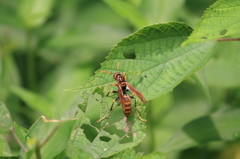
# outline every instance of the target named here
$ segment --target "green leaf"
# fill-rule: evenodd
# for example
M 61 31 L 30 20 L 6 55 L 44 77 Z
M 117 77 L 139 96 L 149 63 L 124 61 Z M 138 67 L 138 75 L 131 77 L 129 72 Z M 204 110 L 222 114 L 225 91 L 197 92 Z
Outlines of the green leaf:
M 26 27 L 29 28 L 33 28 L 41 26 L 46 20 L 48 17 L 50 15 L 52 6 L 53 6 L 54 0 L 22 0 L 20 3 L 19 10 L 19 14 L 25 24 Z
M 134 149 L 132 148 L 128 148 L 128 149 L 121 151 L 118 153 L 110 157 L 110 159 L 127 159 L 125 158 L 130 159 L 134 159 L 140 157 L 138 156 L 142 156 L 142 153 L 136 153 Z
M 235 134 L 239 134 L 240 130 L 240 115 L 239 117 L 240 109 L 238 108 L 226 108 L 228 109 L 223 109 L 216 112 L 211 115 L 207 116 L 201 117 L 187 124 L 180 130 L 174 135 L 173 134 L 172 138 L 165 143 L 160 150 L 164 152 L 168 152 L 178 150 L 182 150 L 191 147 L 207 143 L 207 142 L 216 141 L 230 141 L 240 137 L 239 136 Z
M 120 62 L 119 72 L 135 71 L 139 70 L 142 72 L 141 76 L 132 78 L 133 77 L 128 77 L 128 79 L 134 87 L 144 95 L 147 100 L 153 99 L 172 90 L 177 85 L 187 77 L 205 65 L 212 56 L 214 51 L 216 42 L 212 41 L 191 44 L 181 47 L 181 44 L 192 31 L 190 27 L 183 23 L 171 22 L 170 23 L 158 24 L 153 25 L 143 28 L 131 35 L 125 38 L 114 47 L 104 63 L 102 63 L 101 67 L 90 80 L 88 83 L 81 87 L 70 89 L 70 91 L 92 91 L 97 87 L 104 85 L 108 85 L 115 82 L 111 75 L 102 72 L 100 71 L 116 72 L 117 63 Z M 124 57 L 124 53 L 128 51 L 134 53 L 136 58 L 129 60 Z
M 134 24 L 136 28 L 140 28 L 149 24 L 142 14 L 133 6 L 126 2 L 119 0 L 113 0 L 115 1 L 109 0 L 102 0 L 107 4 L 113 9 L 121 16 L 127 19 L 133 24 Z
M 52 113 L 51 108 L 53 107 L 50 102 L 45 99 L 39 95 L 23 88 L 15 85 L 11 87 L 12 92 L 14 93 L 25 102 L 26 102 L 27 105 L 33 109 L 36 110 L 40 111 L 41 113 L 48 117 L 52 117 Z
M 20 126 L 15 122 L 13 122 L 13 125 L 14 131 L 20 141 L 23 143 L 25 142 L 25 140 L 27 133 L 28 130 Z
M 4 133 L 9 131 L 12 126 L 12 120 L 9 112 L 7 108 L 4 103 L 0 101 L 0 133 Z
M 166 154 L 159 152 L 156 151 L 151 153 L 150 154 L 139 157 L 136 159 L 166 159 Z
M 0 156 L 2 156 L 4 151 L 4 142 L 2 138 L 0 136 Z
M 27 151 L 31 151 L 34 149 L 38 149 L 40 146 L 40 151 L 42 159 L 47 159 L 52 158 L 60 153 L 65 149 L 66 145 L 69 140 L 72 129 L 76 120 L 77 119 L 69 120 L 64 120 L 62 121 L 49 119 L 45 118 L 47 117 L 41 116 L 32 126 L 27 133 L 28 137 L 26 141 L 29 150 Z M 24 154 L 22 154 L 23 159 L 24 158 Z
M 87 108 L 87 104 L 88 102 L 89 96 L 86 92 L 82 92 L 81 96 L 83 99 L 82 103 L 79 103 L 78 106 L 81 110 L 82 111 L 85 113 Z
M 100 129 L 97 128 L 91 125 L 88 125 L 94 128 L 97 132 L 97 135 L 92 142 L 87 139 L 82 128 L 79 128 L 75 129 L 71 136 L 71 140 L 69 144 L 74 146 L 75 148 L 83 150 L 89 154 L 94 158 L 105 158 L 117 153 L 128 148 L 131 148 L 135 146 L 141 142 L 145 136 L 144 131 L 146 127 L 145 126 L 140 120 L 134 120 L 134 122 L 127 122 L 123 119 L 118 122 L 115 123 L 110 125 L 106 125 Z M 115 134 L 111 134 L 103 129 L 108 128 L 110 127 L 114 128 L 121 132 L 121 136 L 118 135 L 114 133 Z M 107 141 L 103 140 L 102 137 L 110 139 Z M 129 141 L 122 142 L 125 140 L 131 140 Z
M 93 157 L 85 151 L 81 149 L 79 149 L 71 145 L 68 145 L 68 149 L 67 150 L 66 155 L 72 159 L 81 159 L 79 158 L 86 159 L 93 159 Z
M 202 90 L 206 96 L 209 101 L 210 102 L 211 102 L 211 98 L 208 86 L 205 75 L 203 70 L 198 70 L 200 71 L 194 72 L 196 73 L 191 76 L 199 86 Z
M 205 41 L 217 39 L 218 38 L 240 33 L 240 1 L 238 0 L 227 0 L 229 1 L 223 0 L 219 0 L 216 2 L 206 10 L 203 16 L 191 35 L 183 44 L 184 45 L 189 43 Z

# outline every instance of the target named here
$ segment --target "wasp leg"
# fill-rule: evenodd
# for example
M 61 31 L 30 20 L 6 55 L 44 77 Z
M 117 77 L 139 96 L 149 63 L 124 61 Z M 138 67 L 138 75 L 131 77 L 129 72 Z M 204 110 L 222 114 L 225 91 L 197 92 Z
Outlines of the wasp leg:
M 108 113 L 103 117 L 97 121 L 97 123 L 102 121 L 103 120 L 107 117 L 108 117 L 108 116 L 111 112 L 114 104 L 118 99 L 119 101 L 119 97 L 117 97 L 112 103 L 111 107 Z M 113 93 L 117 93 L 117 91 L 110 91 L 109 94 L 110 92 Z
M 110 93 L 118 93 L 118 91 L 110 91 L 105 95 L 108 96 L 109 94 Z
M 139 114 L 136 106 L 136 98 L 132 96 L 129 97 L 135 100 L 134 110 L 135 109 L 137 117 L 143 122 L 147 122 L 147 120 L 142 119 Z
M 117 84 L 111 84 L 109 85 L 108 86 L 105 90 L 104 88 L 104 91 L 108 90 L 110 86 L 117 86 Z

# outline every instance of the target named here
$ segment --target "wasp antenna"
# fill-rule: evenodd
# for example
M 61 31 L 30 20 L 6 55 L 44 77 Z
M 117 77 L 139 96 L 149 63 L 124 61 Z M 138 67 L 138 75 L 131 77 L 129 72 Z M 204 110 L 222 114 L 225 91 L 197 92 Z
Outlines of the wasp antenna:
M 115 74 L 110 72 L 105 71 L 100 71 L 102 72 L 110 74 Z

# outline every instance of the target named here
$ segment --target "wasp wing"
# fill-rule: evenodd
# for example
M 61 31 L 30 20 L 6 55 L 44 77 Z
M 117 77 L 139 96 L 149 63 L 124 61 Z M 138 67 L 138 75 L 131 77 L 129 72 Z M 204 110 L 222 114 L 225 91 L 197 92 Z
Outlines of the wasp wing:
M 133 94 L 136 94 L 141 101 L 145 104 L 147 103 L 146 99 L 145 98 L 142 94 L 143 93 L 141 93 L 135 88 L 127 82 L 126 81 L 127 86 Z
M 118 84 L 118 86 L 117 84 L 118 90 L 120 101 L 121 106 L 124 108 L 124 100 L 125 102 L 124 97 L 123 91 L 121 85 Z

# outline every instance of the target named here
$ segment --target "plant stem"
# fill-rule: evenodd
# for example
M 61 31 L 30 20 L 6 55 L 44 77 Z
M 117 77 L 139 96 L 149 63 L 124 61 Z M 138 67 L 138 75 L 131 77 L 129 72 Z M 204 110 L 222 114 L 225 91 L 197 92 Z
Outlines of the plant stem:
M 154 121 L 152 117 L 153 117 L 152 112 L 151 101 L 149 101 L 148 104 L 150 106 L 146 107 L 148 108 L 147 112 L 148 112 L 147 116 L 148 114 L 148 120 L 147 118 L 148 122 L 149 131 L 150 133 L 149 132 L 150 141 L 149 148 L 149 152 L 151 152 L 155 150 L 155 142 L 154 127 Z
M 21 142 L 15 133 L 13 129 L 14 128 L 10 128 L 10 131 L 14 138 L 17 142 L 19 146 L 20 146 L 24 153 L 28 152 L 27 151 L 27 150 Z
M 223 38 L 221 39 L 215 39 L 218 41 L 240 41 L 240 38 Z
M 36 155 L 36 158 L 38 159 L 42 159 L 40 151 L 40 147 L 38 146 L 35 151 Z
M 35 84 L 36 80 L 35 73 L 35 53 L 32 47 L 32 32 L 31 30 L 27 30 L 26 32 L 27 44 L 26 50 L 27 54 L 27 78 L 28 88 L 33 91 L 35 90 Z

